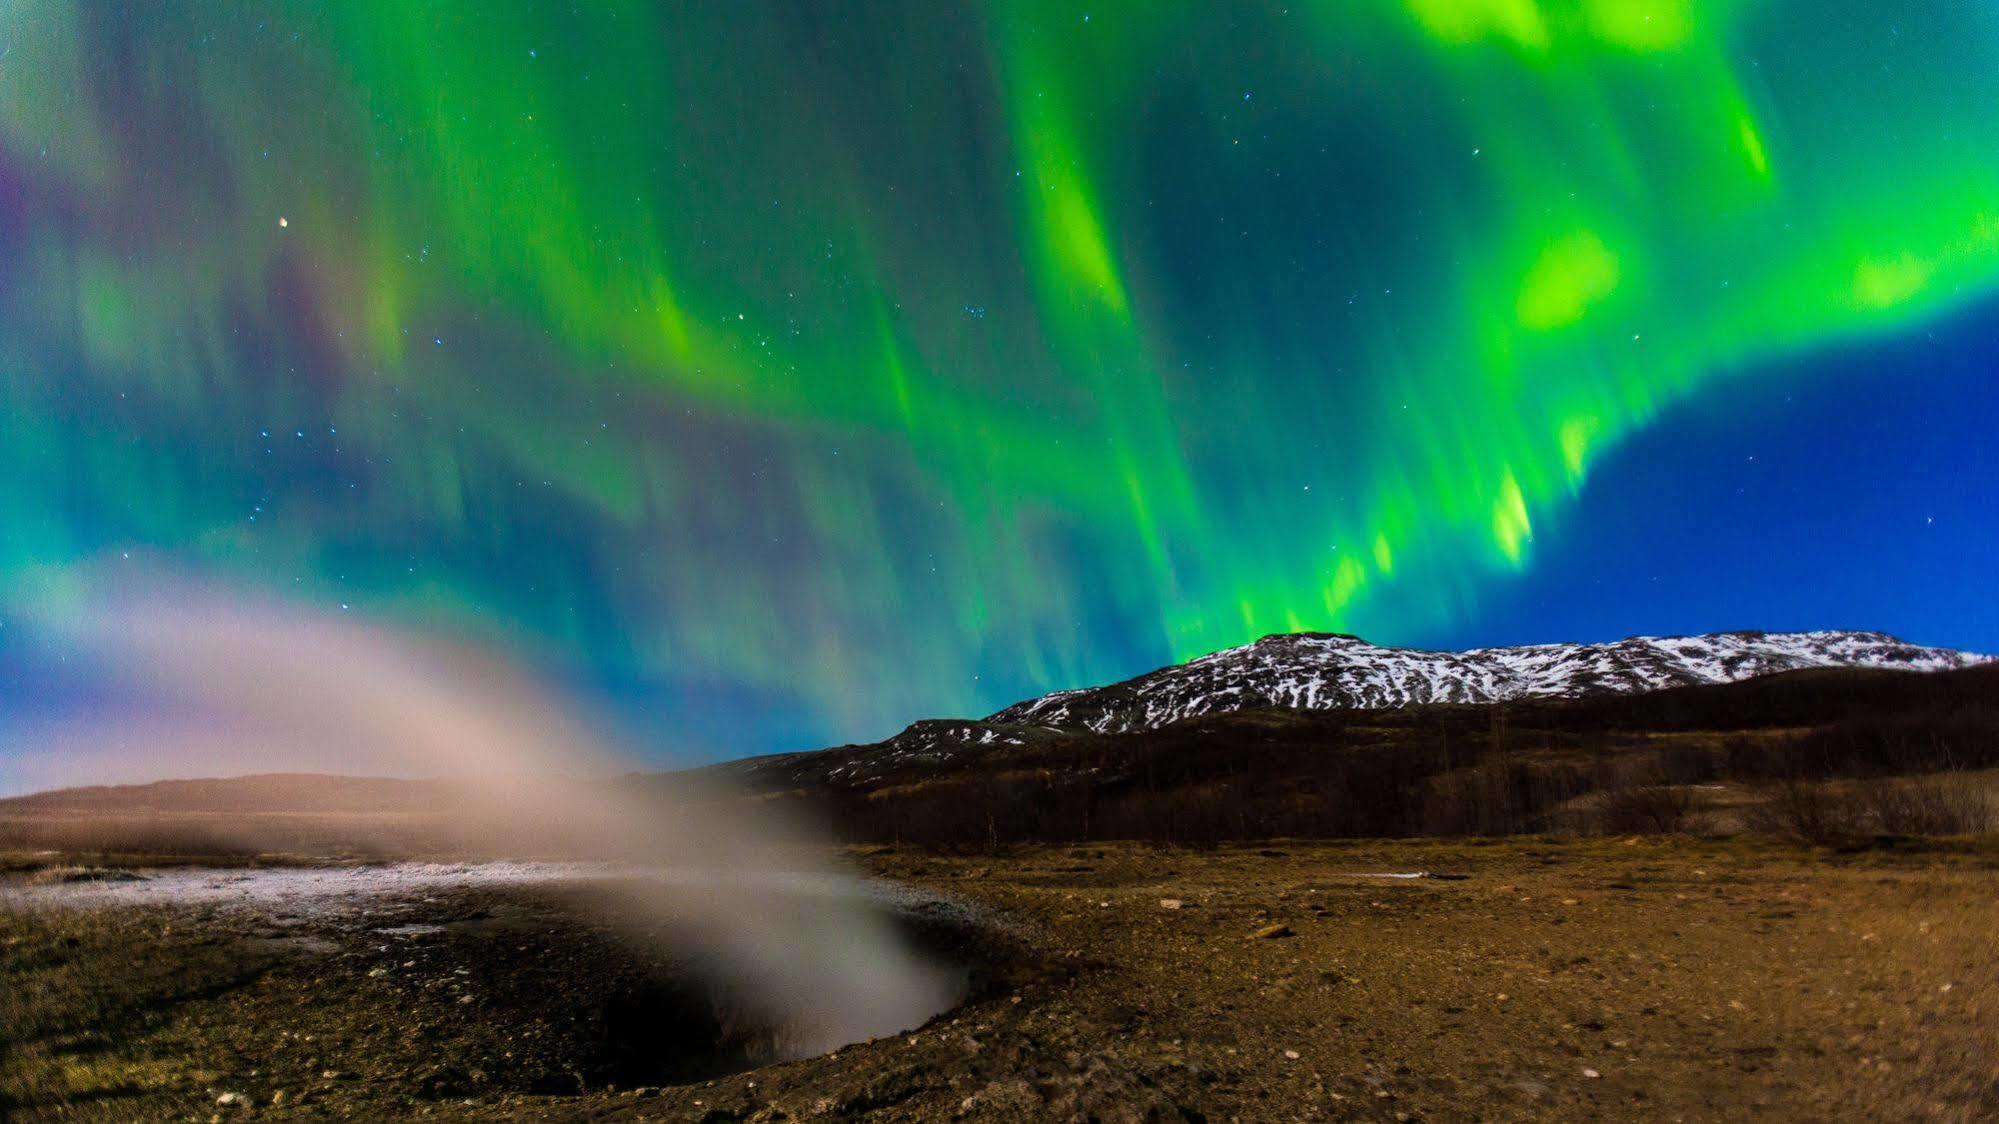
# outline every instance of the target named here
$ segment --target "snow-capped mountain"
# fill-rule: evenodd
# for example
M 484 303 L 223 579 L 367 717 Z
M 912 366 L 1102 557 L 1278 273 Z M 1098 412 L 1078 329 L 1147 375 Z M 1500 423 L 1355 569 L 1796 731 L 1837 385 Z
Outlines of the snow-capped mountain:
M 1633 693 L 1683 686 L 1729 682 L 1816 666 L 1938 671 L 1986 662 L 1994 657 L 1947 649 L 1916 646 L 1877 632 L 1818 631 L 1794 633 L 1736 632 L 1687 637 L 1637 637 L 1601 644 L 1555 644 L 1449 652 L 1376 646 L 1348 635 L 1314 633 L 1278 634 L 1107 686 L 1061 691 L 1010 705 L 974 727 L 973 739 L 991 733 L 988 727 L 1022 726 L 1109 733 L 1154 729 L 1195 716 L 1259 707 L 1314 709 L 1378 709 L 1430 703 L 1481 703 L 1515 699 Z

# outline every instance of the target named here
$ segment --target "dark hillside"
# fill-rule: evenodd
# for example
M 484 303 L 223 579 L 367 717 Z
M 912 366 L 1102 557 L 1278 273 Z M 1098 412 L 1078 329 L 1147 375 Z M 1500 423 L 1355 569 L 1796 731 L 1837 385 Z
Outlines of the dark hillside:
M 764 760 L 741 770 L 764 790 L 786 790 L 852 839 L 959 845 L 1122 838 L 1199 842 L 1276 837 L 1378 837 L 1586 830 L 1605 825 L 1603 803 L 1665 787 L 1726 784 L 1747 787 L 1965 772 L 1999 767 L 1999 666 L 1935 673 L 1815 670 L 1631 696 L 1361 711 L 1253 710 L 1203 717 L 1144 733 L 1047 737 L 1008 750 L 874 771 L 856 769 L 868 746 Z M 845 784 L 826 767 L 833 762 L 870 780 Z

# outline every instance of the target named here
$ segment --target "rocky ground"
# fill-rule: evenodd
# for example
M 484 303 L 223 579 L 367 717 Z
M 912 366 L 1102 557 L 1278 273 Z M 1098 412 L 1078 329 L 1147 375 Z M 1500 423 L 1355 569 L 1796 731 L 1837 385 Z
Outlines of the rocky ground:
M 1999 1113 L 1999 844 L 1937 843 L 1831 853 L 1762 843 L 1647 840 L 1290 844 L 1198 851 L 1125 845 L 950 856 L 884 849 L 854 854 L 872 871 L 990 908 L 989 920 L 915 919 L 912 936 L 970 967 L 968 1001 L 916 1031 L 800 1061 L 767 1064 L 769 1036 L 687 977 L 687 967 L 585 911 L 569 892 L 504 885 L 441 890 L 359 911 L 273 920 L 211 903 L 103 908 L 22 903 L 0 907 L 0 1112 L 11 1119 L 854 1119 L 1299 1120 L 1322 1119 L 1988 1119 Z

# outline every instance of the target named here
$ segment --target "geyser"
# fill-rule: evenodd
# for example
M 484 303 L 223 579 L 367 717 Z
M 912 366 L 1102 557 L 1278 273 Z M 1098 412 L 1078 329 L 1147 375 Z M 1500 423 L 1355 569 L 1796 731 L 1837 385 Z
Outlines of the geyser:
M 113 688 L 103 697 L 14 734 L 33 741 L 40 783 L 127 780 L 288 770 L 446 778 L 453 794 L 437 811 L 471 847 L 492 853 L 589 859 L 629 867 L 634 876 L 604 881 L 605 915 L 615 920 L 664 919 L 718 985 L 779 1034 L 779 1052 L 797 1056 L 915 1027 L 956 1000 L 963 987 L 956 973 L 914 951 L 877 904 L 856 893 L 821 841 L 766 806 L 707 781 L 615 781 L 632 763 L 570 705 L 519 666 L 490 651 L 316 609 L 170 581 L 154 581 L 141 593 L 92 581 L 66 596 L 41 598 L 23 613 L 65 660 L 89 662 Z

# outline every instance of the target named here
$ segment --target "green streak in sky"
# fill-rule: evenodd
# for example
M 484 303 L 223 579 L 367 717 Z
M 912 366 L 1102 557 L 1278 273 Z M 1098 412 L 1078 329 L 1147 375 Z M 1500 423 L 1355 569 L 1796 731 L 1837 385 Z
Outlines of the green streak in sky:
M 871 5 L 396 3 L 15 4 L 0 11 L 0 414 L 10 491 L 0 502 L 0 569 L 15 576 L 135 547 L 362 610 L 500 633 L 589 675 L 778 699 L 828 735 L 877 733 L 904 717 L 1005 701 L 1006 690 L 1100 679 L 1289 628 L 1344 628 L 1389 640 L 1471 617 L 1563 517 L 1597 460 L 1672 404 L 1700 396 L 1725 409 L 1730 376 L 1776 356 L 1912 326 L 1993 289 L 1999 256 L 1999 15 L 1968 2 L 1837 6 L 1697 0 L 1314 0 L 1284 5 L 1017 2 Z

